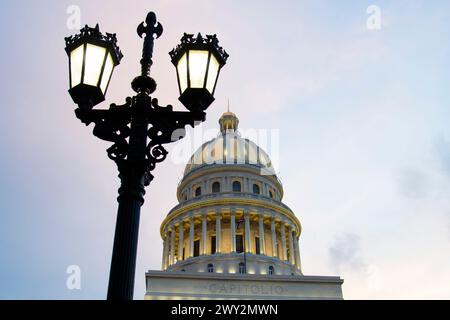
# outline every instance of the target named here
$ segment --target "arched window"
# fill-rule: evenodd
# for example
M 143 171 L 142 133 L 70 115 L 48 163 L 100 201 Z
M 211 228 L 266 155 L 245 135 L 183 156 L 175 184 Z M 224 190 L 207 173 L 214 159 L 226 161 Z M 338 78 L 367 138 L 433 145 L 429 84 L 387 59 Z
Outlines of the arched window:
M 216 181 L 216 183 L 215 181 L 212 185 L 212 192 L 215 193 L 216 193 L 220 192 L 220 183 Z
M 272 198 L 274 198 L 273 194 L 271 190 L 269 190 L 269 194 L 270 198 L 274 199 Z
M 201 187 L 197 187 L 195 190 L 195 196 L 197 197 L 201 195 Z
M 255 184 L 253 184 L 253 193 L 256 194 L 260 194 L 260 189 L 259 185 Z
M 242 274 L 246 274 L 246 268 L 245 264 L 241 262 L 240 264 L 239 262 L 239 273 Z
M 241 183 L 238 181 L 234 181 L 232 185 L 233 192 L 241 192 Z
M 273 266 L 269 266 L 268 271 L 269 275 L 273 275 L 274 273 L 274 267 Z
M 207 267 L 207 272 L 209 273 L 213 273 L 214 272 L 214 268 L 213 264 L 208 264 Z

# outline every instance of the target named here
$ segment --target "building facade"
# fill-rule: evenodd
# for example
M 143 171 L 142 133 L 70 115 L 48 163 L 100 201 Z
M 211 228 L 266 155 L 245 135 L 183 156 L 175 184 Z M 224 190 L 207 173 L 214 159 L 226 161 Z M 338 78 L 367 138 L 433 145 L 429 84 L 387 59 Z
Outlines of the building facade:
M 342 299 L 342 279 L 338 277 L 306 276 L 302 274 L 299 240 L 302 229 L 301 223 L 289 207 L 282 203 L 283 187 L 277 176 L 267 153 L 250 140 L 242 138 L 238 131 L 239 120 L 234 113 L 225 112 L 219 120 L 220 132 L 215 138 L 203 144 L 190 158 L 177 189 L 178 204 L 168 214 L 162 223 L 160 229 L 163 242 L 162 271 L 147 271 L 146 276 L 146 299 Z

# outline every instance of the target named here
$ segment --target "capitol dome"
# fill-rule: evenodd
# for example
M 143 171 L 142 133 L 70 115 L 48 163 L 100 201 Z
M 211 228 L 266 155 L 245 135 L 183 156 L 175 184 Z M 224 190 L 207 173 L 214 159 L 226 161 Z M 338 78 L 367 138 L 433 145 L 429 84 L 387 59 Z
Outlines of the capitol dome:
M 271 275 L 302 275 L 298 242 L 301 232 L 301 224 L 291 209 L 282 202 L 283 194 L 283 187 L 275 172 L 268 154 L 252 141 L 242 138 L 238 130 L 239 120 L 233 112 L 225 112 L 219 120 L 220 131 L 215 138 L 205 143 L 192 155 L 185 168 L 183 177 L 177 187 L 177 198 L 179 203 L 171 209 L 162 223 L 160 230 L 163 241 L 163 255 L 162 270 L 169 272 L 240 274 Z
M 209 165 L 222 164 L 248 164 L 259 167 L 265 175 L 271 175 L 276 174 L 270 159 L 266 152 L 253 142 L 248 139 L 242 138 L 239 133 L 238 128 L 239 121 L 235 114 L 231 112 L 225 112 L 219 120 L 220 128 L 220 132 L 217 137 L 203 144 L 190 158 L 186 166 L 184 173 L 185 176 L 195 169 Z

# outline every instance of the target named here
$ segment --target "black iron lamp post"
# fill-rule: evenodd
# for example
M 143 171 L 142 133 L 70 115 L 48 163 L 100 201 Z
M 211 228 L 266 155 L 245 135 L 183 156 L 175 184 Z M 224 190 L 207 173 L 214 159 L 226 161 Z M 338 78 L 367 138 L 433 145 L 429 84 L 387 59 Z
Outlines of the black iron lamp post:
M 135 266 L 137 249 L 140 209 L 144 201 L 145 187 L 149 185 L 153 178 L 151 172 L 157 164 L 166 158 L 167 152 L 163 145 L 184 138 L 186 125 L 194 126 L 205 120 L 205 111 L 214 100 L 214 93 L 220 69 L 225 65 L 228 55 L 219 45 L 215 35 L 197 36 L 186 34 L 181 38 L 181 42 L 170 54 L 173 63 L 176 67 L 178 83 L 181 95 L 179 99 L 189 111 L 173 111 L 172 105 L 160 106 L 157 99 L 150 96 L 156 89 L 156 83 L 150 76 L 154 43 L 154 39 L 160 37 L 164 29 L 151 11 L 138 27 L 137 32 L 141 38 L 145 33 L 141 64 L 141 74 L 132 81 L 131 86 L 137 94 L 132 97 L 127 97 L 124 105 L 111 104 L 109 109 L 93 109 L 94 106 L 103 101 L 114 69 L 120 62 L 122 54 L 118 47 L 115 34 L 101 34 L 98 25 L 94 28 L 86 27 L 80 30 L 80 34 L 66 38 L 66 51 L 69 57 L 70 83 L 70 94 L 78 107 L 75 111 L 76 116 L 86 125 L 94 123 L 93 134 L 99 138 L 114 143 L 107 151 L 108 157 L 116 162 L 121 182 L 118 199 L 118 210 L 107 298 L 111 300 L 133 300 Z

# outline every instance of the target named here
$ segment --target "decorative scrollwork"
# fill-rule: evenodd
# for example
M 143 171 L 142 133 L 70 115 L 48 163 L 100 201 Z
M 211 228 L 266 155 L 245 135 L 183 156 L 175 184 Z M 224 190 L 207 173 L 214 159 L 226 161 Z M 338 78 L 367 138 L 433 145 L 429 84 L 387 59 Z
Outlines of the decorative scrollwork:
M 169 52 L 170 58 L 171 56 L 172 61 L 176 60 L 181 57 L 181 56 L 192 44 L 198 45 L 202 45 L 211 49 L 215 51 L 219 57 L 223 60 L 224 64 L 230 55 L 219 45 L 219 41 L 216 34 L 210 35 L 206 35 L 204 38 L 199 32 L 195 38 L 193 34 L 184 33 L 181 39 L 181 43 L 175 48 Z
M 144 181 L 145 185 L 148 185 L 151 181 L 153 179 L 153 175 L 151 173 L 155 168 L 157 163 L 161 162 L 165 160 L 168 154 L 168 151 L 160 144 L 154 145 L 152 141 L 148 144 L 148 145 L 146 149 L 146 164 Z
M 111 147 L 106 150 L 109 158 L 115 161 L 122 159 L 125 159 L 128 151 L 128 143 L 126 139 L 130 136 L 130 129 L 128 125 L 131 118 L 130 112 L 130 108 L 132 100 L 128 97 L 125 104 L 118 106 L 112 103 L 109 110 L 94 110 L 84 111 L 80 109 L 77 109 L 77 116 L 84 122 L 88 124 L 93 121 L 95 124 L 93 131 L 94 135 L 103 140 L 115 143 Z
M 165 106 L 161 106 L 158 104 L 158 100 L 157 98 L 153 98 L 151 101 L 151 103 L 154 109 L 157 110 L 158 110 L 162 109 L 168 111 L 173 111 L 173 106 L 169 104 L 170 105 Z
M 125 139 L 124 140 L 118 141 L 111 146 L 111 147 L 107 149 L 107 154 L 110 159 L 114 161 L 124 160 L 126 158 L 128 151 L 128 144 Z
M 157 163 L 164 161 L 167 156 L 168 153 L 166 149 L 160 144 L 156 145 L 149 148 L 149 151 L 147 155 L 153 159 Z
M 155 168 L 157 163 L 164 161 L 169 154 L 163 145 L 169 143 L 177 141 L 185 136 L 186 131 L 184 126 L 189 125 L 193 127 L 199 122 L 204 121 L 205 113 L 201 112 L 197 113 L 181 111 L 174 111 L 171 105 L 163 106 L 159 105 L 158 99 L 150 97 L 144 94 L 139 94 L 132 98 L 128 97 L 123 105 L 111 104 L 109 110 L 97 110 L 76 109 L 76 114 L 79 119 L 87 125 L 93 122 L 95 123 L 93 134 L 103 140 L 113 142 L 112 146 L 107 149 L 107 153 L 109 158 L 115 161 L 121 172 L 127 172 L 132 167 L 143 173 L 145 185 L 149 184 L 153 178 L 152 172 Z M 145 122 L 150 126 L 147 130 L 147 134 L 148 142 L 145 148 L 145 156 L 142 163 L 134 159 L 131 163 L 129 157 L 131 151 L 129 143 L 131 132 L 130 126 L 132 118 Z
M 123 56 L 123 55 L 120 49 L 117 44 L 117 37 L 115 33 L 106 33 L 104 36 L 100 31 L 99 26 L 97 23 L 94 28 L 85 25 L 85 27 L 81 29 L 79 34 L 68 36 L 70 37 L 65 37 L 66 46 L 68 51 L 79 44 L 77 43 L 82 43 L 88 40 L 94 41 L 94 43 L 101 42 L 108 44 L 113 50 L 115 57 L 119 62 Z

